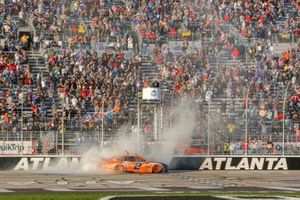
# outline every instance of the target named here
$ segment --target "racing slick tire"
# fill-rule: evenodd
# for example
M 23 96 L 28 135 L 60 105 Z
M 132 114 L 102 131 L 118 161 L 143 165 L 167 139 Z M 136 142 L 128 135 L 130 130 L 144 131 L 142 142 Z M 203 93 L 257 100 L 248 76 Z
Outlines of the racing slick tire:
M 160 165 L 157 164 L 153 166 L 152 171 L 154 173 L 162 173 L 163 171 L 163 167 Z
M 114 171 L 120 173 L 126 172 L 125 171 L 125 167 L 122 165 L 117 165 L 114 167 Z

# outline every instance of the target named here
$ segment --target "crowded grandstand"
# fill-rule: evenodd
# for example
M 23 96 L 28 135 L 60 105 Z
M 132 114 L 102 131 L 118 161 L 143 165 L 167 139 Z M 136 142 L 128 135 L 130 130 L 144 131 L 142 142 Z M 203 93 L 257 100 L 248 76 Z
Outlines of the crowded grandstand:
M 23 145 L 24 151 L 8 152 L 12 154 L 80 154 L 82 150 L 93 145 L 109 145 L 108 141 L 113 140 L 123 134 L 132 136 L 139 135 L 148 145 L 160 140 L 166 131 L 176 123 L 175 115 L 181 115 L 175 109 L 179 102 L 192 102 L 190 106 L 196 113 L 196 124 L 191 138 L 178 142 L 175 154 L 300 154 L 300 3 L 296 0 L 208 0 L 71 0 L 67 1 L 59 0 L 0 0 L 0 129 L 0 140 L 7 144 Z M 162 94 L 159 102 L 144 101 L 142 94 L 144 88 L 160 88 Z M 8 150 L 1 149 L 1 154 L 7 154 Z

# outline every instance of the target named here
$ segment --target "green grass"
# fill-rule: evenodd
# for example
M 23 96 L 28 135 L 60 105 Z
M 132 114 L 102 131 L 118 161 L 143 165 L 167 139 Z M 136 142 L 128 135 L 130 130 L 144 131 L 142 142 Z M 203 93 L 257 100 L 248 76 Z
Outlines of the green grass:
M 97 200 L 103 197 L 108 196 L 110 196 L 106 193 L 107 194 L 101 193 L 97 193 L 73 192 L 67 193 L 63 192 L 65 193 L 14 193 L 0 194 L 0 200 L 67 200 L 71 199 L 74 200 Z
M 126 192 L 128 193 L 120 192 L 103 193 L 97 192 L 68 192 L 36 193 L 10 193 L 0 194 L 0 200 L 70 200 L 98 200 L 103 197 L 110 196 L 128 196 L 137 195 L 144 196 L 148 195 L 161 196 L 184 196 L 188 195 L 197 196 L 251 196 L 258 196 L 262 197 L 273 196 L 297 197 L 300 197 L 300 192 L 213 192 L 209 192 L 190 193 L 186 192 L 182 193 L 166 192 L 161 193 L 141 192 Z

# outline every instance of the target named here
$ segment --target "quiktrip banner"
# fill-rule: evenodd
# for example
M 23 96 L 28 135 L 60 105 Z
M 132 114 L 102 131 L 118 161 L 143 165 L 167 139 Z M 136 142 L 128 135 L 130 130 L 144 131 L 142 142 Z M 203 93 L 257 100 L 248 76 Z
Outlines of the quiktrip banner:
M 0 141 L 0 155 L 21 155 L 19 154 L 27 155 L 31 155 L 35 153 L 34 148 L 35 150 L 35 142 L 31 141 Z

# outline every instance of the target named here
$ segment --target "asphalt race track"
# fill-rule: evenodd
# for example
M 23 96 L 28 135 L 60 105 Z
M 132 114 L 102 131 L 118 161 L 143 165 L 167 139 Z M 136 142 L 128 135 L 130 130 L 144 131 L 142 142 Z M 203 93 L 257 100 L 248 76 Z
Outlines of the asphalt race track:
M 111 174 L 67 174 L 35 172 L 9 171 L 2 171 L 0 174 L 0 193 L 13 192 L 52 192 L 99 191 L 136 191 L 161 192 L 188 192 L 211 191 L 287 191 L 300 192 L 300 171 L 174 171 L 164 174 Z

